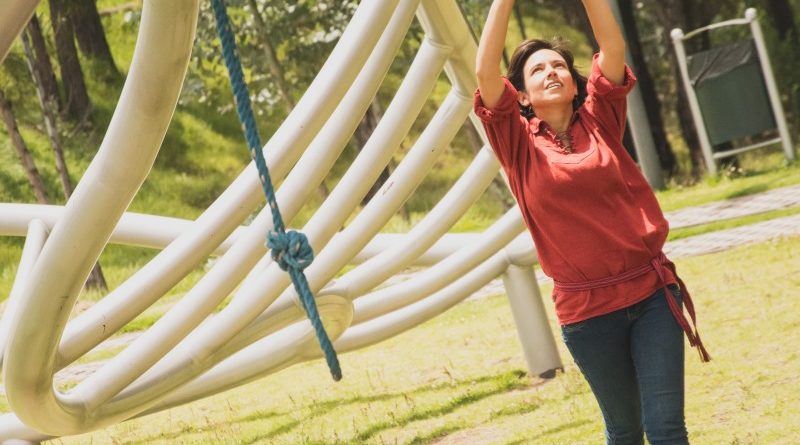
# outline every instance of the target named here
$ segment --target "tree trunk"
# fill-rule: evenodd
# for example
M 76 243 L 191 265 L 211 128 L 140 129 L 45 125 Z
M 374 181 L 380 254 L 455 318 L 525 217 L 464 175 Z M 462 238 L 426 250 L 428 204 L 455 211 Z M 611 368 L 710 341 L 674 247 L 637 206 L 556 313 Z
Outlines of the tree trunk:
M 56 78 L 50 58 L 48 54 L 44 37 L 36 14 L 34 14 L 26 28 L 26 32 L 30 39 L 33 48 L 34 60 L 34 66 L 42 85 L 46 102 L 53 102 L 60 111 L 61 105 Z
M 58 173 L 61 181 L 63 191 L 66 199 L 69 199 L 73 191 L 73 187 L 64 158 L 61 142 L 57 130 L 56 111 L 56 107 L 55 103 L 47 99 L 43 82 L 35 68 L 35 61 L 32 46 L 27 34 L 23 34 L 22 38 L 24 50 L 28 67 L 33 80 L 36 87 L 37 95 L 44 119 L 46 131 L 50 140 Z
M 64 115 L 76 120 L 83 120 L 89 117 L 91 109 L 91 105 L 86 88 L 83 74 L 74 41 L 74 33 L 72 25 L 67 14 L 65 0 L 50 0 L 50 13 L 56 44 L 57 56 L 61 70 L 61 77 L 66 95 L 66 103 L 64 109 Z
M 794 9 L 788 0 L 765 0 L 763 3 L 769 18 L 778 33 L 779 38 L 783 41 L 790 40 L 796 45 L 800 39 L 800 34 L 796 23 L 794 19 L 795 17 Z
M 0 90 L 0 114 L 5 125 L 13 146 L 21 162 L 38 203 L 43 204 L 48 204 L 48 199 L 44 182 L 36 166 L 33 158 L 19 131 L 15 117 L 10 103 L 6 98 L 2 90 Z
M 73 191 L 73 187 L 65 160 L 61 143 L 57 128 L 57 119 L 56 121 L 57 107 L 53 101 L 48 101 L 45 95 L 44 86 L 35 67 L 35 63 L 32 46 L 27 34 L 23 34 L 22 38 L 23 42 L 23 46 L 31 75 L 35 84 L 39 101 L 43 114 L 46 129 L 49 137 L 61 183 L 63 192 L 66 200 L 69 199 Z M 107 284 L 105 279 L 99 261 L 94 266 L 85 284 L 87 288 L 107 290 Z
M 515 3 L 513 10 L 514 14 L 520 33 L 522 40 L 527 40 L 527 35 L 524 22 L 524 17 L 521 10 L 520 3 Z
M 84 286 L 88 289 L 96 289 L 104 291 L 107 291 L 108 289 L 107 283 L 104 277 L 101 266 L 99 261 L 95 263 L 95 264 Z
M 674 110 L 677 115 L 680 130 L 689 152 L 691 164 L 691 177 L 698 179 L 705 167 L 705 163 L 693 118 L 691 113 L 673 45 L 667 31 L 660 33 L 662 37 L 661 44 L 671 48 L 666 53 L 668 61 L 665 65 L 670 67 L 671 73 L 670 77 L 675 83 L 675 90 L 671 94 L 675 94 Z M 668 1 L 655 1 L 651 2 L 658 23 L 667 23 L 671 27 L 678 27 L 688 32 L 704 25 L 707 13 L 702 6 L 696 4 L 689 0 L 670 0 Z M 702 33 L 696 37 L 683 41 L 688 55 L 710 47 L 708 33 Z
M 368 108 L 364 117 L 358 126 L 353 137 L 356 145 L 359 152 L 365 146 L 374 130 L 377 126 L 383 114 L 380 105 L 374 99 Z M 366 205 L 380 189 L 388 178 L 391 176 L 391 170 L 388 165 L 382 171 L 378 178 L 362 200 L 361 206 Z
M 119 73 L 115 65 L 114 60 L 107 41 L 95 0 L 71 0 L 68 12 L 80 50 L 89 58 L 102 62 L 113 76 L 117 76 Z
M 626 40 L 631 56 L 639 86 L 643 99 L 650 127 L 662 170 L 667 171 L 671 175 L 677 172 L 677 165 L 675 157 L 665 131 L 661 111 L 661 103 L 656 92 L 653 80 L 647 67 L 637 27 L 633 13 L 634 4 L 632 0 L 619 0 L 619 6 L 621 17 L 626 34 Z

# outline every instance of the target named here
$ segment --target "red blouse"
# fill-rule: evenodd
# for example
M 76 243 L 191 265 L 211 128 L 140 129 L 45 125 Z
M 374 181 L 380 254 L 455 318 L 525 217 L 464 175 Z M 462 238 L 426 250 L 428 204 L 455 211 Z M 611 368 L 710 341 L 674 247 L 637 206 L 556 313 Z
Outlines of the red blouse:
M 490 143 L 507 175 L 511 188 L 534 240 L 542 270 L 557 282 L 570 283 L 596 282 L 644 267 L 660 255 L 668 233 L 668 225 L 653 192 L 622 144 L 626 112 L 626 96 L 637 80 L 626 65 L 624 85 L 615 85 L 602 75 L 595 55 L 587 87 L 588 97 L 573 115 L 569 130 L 572 138 L 574 152 L 568 153 L 560 146 L 552 127 L 535 117 L 529 121 L 519 113 L 516 88 L 505 78 L 506 88 L 498 104 L 492 109 L 485 108 L 478 90 L 475 95 L 474 110 L 484 124 Z M 566 290 L 556 285 L 552 294 L 560 324 L 570 324 L 615 311 L 641 301 L 666 284 L 676 283 L 676 276 L 670 268 L 652 269 L 619 283 L 590 289 Z M 663 282 L 658 273 L 664 273 Z

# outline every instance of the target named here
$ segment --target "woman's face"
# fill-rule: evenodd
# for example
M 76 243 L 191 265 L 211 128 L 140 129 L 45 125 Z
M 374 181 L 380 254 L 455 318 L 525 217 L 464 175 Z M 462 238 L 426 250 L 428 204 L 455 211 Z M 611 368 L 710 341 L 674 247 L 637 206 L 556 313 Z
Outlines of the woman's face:
M 558 52 L 548 49 L 541 49 L 530 55 L 525 64 L 524 69 L 525 91 L 519 93 L 519 101 L 523 106 L 531 105 L 535 111 L 537 107 L 548 106 L 554 106 L 564 104 L 570 106 L 578 92 L 576 84 L 565 60 Z

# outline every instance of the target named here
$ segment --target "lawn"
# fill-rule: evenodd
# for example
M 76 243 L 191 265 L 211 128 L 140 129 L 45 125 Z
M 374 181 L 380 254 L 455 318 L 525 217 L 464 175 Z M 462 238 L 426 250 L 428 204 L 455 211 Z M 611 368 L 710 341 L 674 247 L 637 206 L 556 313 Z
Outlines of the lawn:
M 501 295 L 464 303 L 418 328 L 374 347 L 341 356 L 344 380 L 334 384 L 321 360 L 298 365 L 240 388 L 198 402 L 82 436 L 54 440 L 58 443 L 155 443 L 385 444 L 591 444 L 603 442 L 599 411 L 588 388 L 560 342 L 559 347 L 566 370 L 551 381 L 528 377 L 506 298 Z M 800 433 L 800 298 L 800 236 L 677 261 L 678 269 L 692 291 L 698 308 L 700 330 L 714 361 L 702 365 L 694 352 L 687 349 L 687 424 L 694 444 L 793 444 Z

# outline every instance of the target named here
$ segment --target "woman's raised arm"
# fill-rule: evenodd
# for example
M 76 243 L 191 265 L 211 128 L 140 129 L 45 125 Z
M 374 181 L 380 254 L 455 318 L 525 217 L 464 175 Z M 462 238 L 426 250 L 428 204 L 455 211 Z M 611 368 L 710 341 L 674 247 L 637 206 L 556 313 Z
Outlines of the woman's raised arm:
M 582 0 L 600 49 L 598 62 L 601 71 L 606 78 L 618 86 L 624 82 L 625 42 L 622 33 L 609 5 L 609 0 Z
M 502 78 L 500 67 L 505 42 L 509 19 L 514 5 L 514 0 L 494 0 L 490 9 L 479 43 L 476 61 L 476 71 L 477 81 L 481 94 L 481 98 L 485 107 L 490 108 L 494 107 L 501 97 L 505 87 Z

